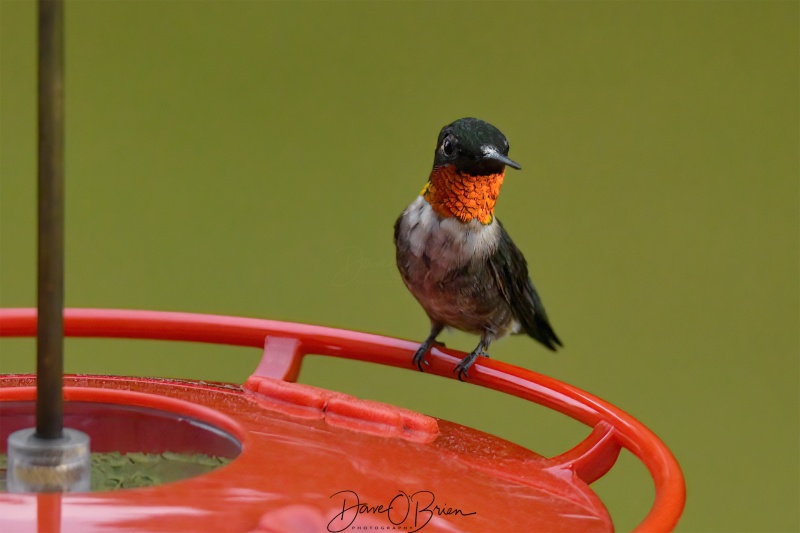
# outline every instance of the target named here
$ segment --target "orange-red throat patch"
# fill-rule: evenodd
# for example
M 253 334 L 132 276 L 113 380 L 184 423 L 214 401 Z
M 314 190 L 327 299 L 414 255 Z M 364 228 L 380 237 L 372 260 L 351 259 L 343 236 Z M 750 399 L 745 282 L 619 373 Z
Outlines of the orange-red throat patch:
M 421 194 L 437 213 L 444 217 L 455 217 L 465 223 L 469 222 L 473 219 L 477 219 L 483 224 L 488 224 L 492 221 L 494 208 L 504 177 L 504 172 L 483 176 L 474 176 L 460 172 L 452 165 L 434 168 L 426 185 Z

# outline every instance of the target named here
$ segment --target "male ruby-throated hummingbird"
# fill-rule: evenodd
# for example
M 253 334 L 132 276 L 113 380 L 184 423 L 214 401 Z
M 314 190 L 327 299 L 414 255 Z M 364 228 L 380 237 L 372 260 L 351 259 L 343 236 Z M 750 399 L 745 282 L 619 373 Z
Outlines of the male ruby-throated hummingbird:
M 463 118 L 444 127 L 439 134 L 433 167 L 428 181 L 418 197 L 408 206 L 396 222 L 394 232 L 397 264 L 406 286 L 426 311 L 431 323 L 430 334 L 414 355 L 413 362 L 422 371 L 426 354 L 445 326 L 480 334 L 480 342 L 472 352 L 456 365 L 454 370 L 461 379 L 479 356 L 488 357 L 487 350 L 491 342 L 508 334 L 525 333 L 553 351 L 562 344 L 549 322 L 542 303 L 529 277 L 526 260 L 494 214 L 494 208 L 507 166 L 521 170 L 520 165 L 508 158 L 509 144 L 504 135 L 489 123 L 473 118 Z

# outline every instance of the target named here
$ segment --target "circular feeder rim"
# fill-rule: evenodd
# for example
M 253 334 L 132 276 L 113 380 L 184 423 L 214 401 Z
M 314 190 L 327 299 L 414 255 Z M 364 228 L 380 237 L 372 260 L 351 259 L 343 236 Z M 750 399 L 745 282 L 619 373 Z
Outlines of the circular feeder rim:
M 253 375 L 296 381 L 304 356 L 310 354 L 337 357 L 380 364 L 417 371 L 410 358 L 418 347 L 418 342 L 334 328 L 262 319 L 161 311 L 67 308 L 64 312 L 65 336 L 187 341 L 264 348 L 264 356 Z M 552 469 L 570 471 L 589 484 L 601 477 L 612 467 L 621 448 L 625 448 L 642 461 L 654 480 L 655 496 L 653 505 L 635 532 L 672 531 L 682 514 L 686 497 L 684 477 L 677 461 L 665 444 L 649 429 L 629 414 L 593 395 L 553 378 L 492 359 L 482 358 L 470 370 L 469 383 L 509 394 L 560 412 L 592 428 L 590 435 L 572 449 L 548 460 Z M 0 337 L 29 337 L 36 335 L 36 308 L 7 308 L 0 310 Z M 467 354 L 435 345 L 429 353 L 427 372 L 455 380 L 453 368 Z

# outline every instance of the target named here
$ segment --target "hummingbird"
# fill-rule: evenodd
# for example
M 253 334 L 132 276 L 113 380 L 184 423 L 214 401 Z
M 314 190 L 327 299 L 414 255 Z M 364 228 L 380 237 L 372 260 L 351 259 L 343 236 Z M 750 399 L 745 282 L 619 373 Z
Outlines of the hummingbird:
M 442 128 L 439 134 L 430 177 L 421 192 L 401 214 L 394 226 L 397 265 L 405 285 L 429 316 L 431 326 L 429 335 L 413 356 L 413 362 L 422 372 L 427 353 L 445 326 L 480 335 L 478 346 L 455 366 L 454 371 L 461 381 L 478 357 L 489 357 L 487 350 L 492 342 L 508 334 L 525 333 L 553 351 L 562 344 L 549 322 L 541 300 L 529 277 L 526 260 L 493 212 L 507 167 L 520 170 L 521 166 L 508 157 L 509 144 L 505 136 L 493 125 L 475 118 L 462 118 Z

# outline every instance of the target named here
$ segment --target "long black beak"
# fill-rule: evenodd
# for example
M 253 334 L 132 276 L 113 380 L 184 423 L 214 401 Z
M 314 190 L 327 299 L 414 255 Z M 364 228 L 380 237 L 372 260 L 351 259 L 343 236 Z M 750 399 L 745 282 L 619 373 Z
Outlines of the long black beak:
M 517 163 L 506 156 L 493 149 L 488 149 L 484 151 L 483 159 L 489 159 L 497 161 L 502 163 L 515 169 L 520 170 L 521 166 Z

